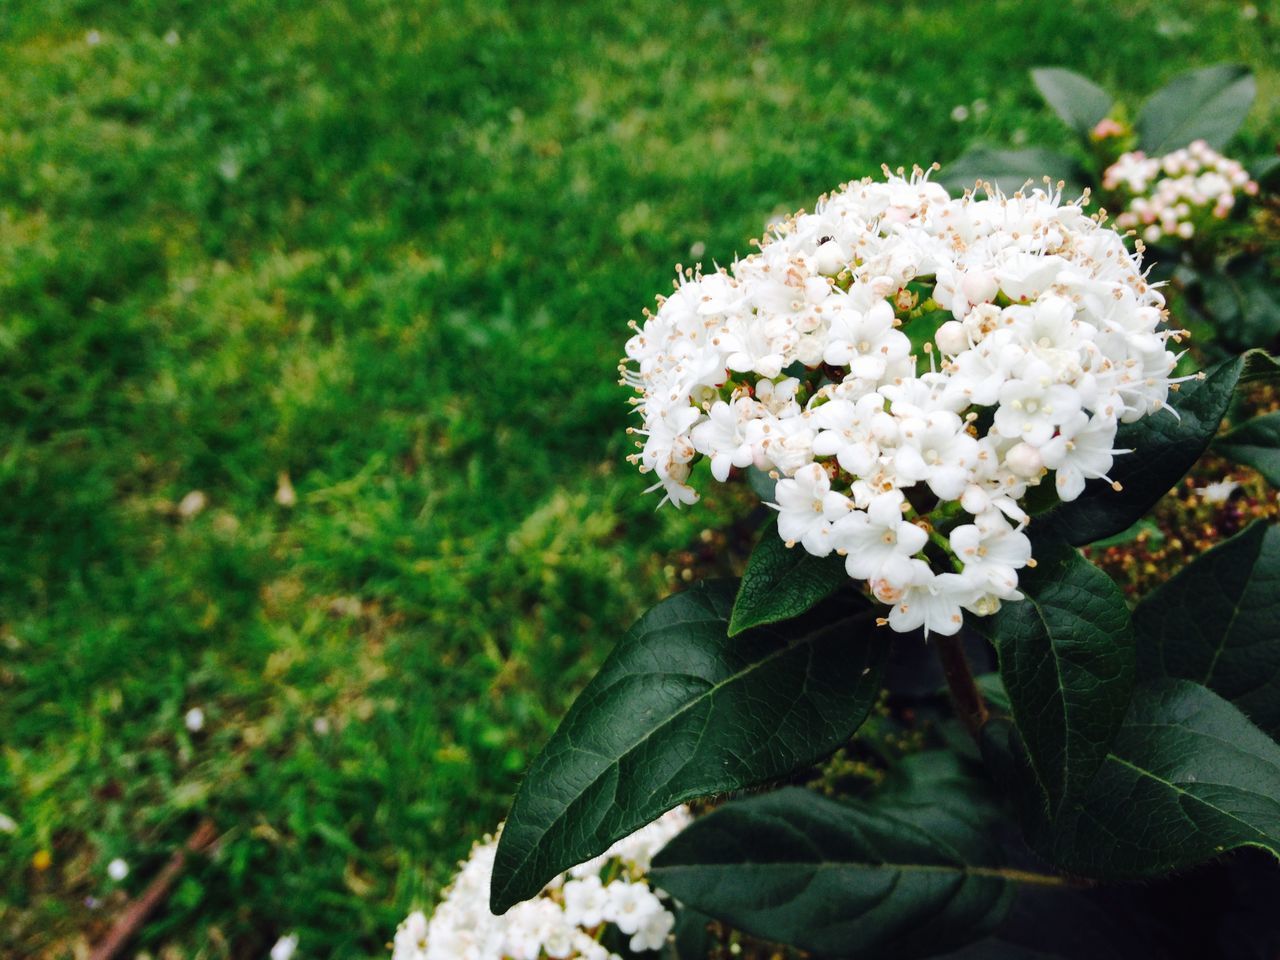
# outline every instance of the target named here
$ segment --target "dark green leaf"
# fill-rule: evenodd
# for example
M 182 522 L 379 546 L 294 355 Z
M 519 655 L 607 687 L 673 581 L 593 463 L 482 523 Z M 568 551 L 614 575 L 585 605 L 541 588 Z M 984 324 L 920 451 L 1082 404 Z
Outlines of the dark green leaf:
M 1242 846 L 1257 846 L 1280 856 L 1280 748 L 1235 707 L 1206 688 L 1186 680 L 1167 680 L 1138 687 L 1129 713 L 1107 761 L 1085 795 L 1062 812 L 1039 851 L 1059 867 L 1088 876 L 1113 879 L 1154 877 L 1200 863 Z
M 1091 546 L 1096 549 L 1105 549 L 1109 547 L 1126 545 L 1135 542 L 1145 534 L 1147 541 L 1157 546 L 1164 542 L 1166 538 L 1164 533 L 1155 521 L 1148 517 L 1140 520 L 1121 533 L 1094 542 Z
M 977 823 L 968 804 L 918 797 L 908 804 L 900 794 L 893 804 L 839 803 L 798 788 L 789 789 L 728 804 L 695 822 L 657 855 L 652 874 L 655 883 L 674 897 L 753 935 L 826 955 L 856 958 L 928 956 L 978 938 L 998 924 L 1013 898 L 1016 883 L 1001 873 L 998 850 L 985 824 Z
M 1249 383 L 1263 381 L 1271 381 L 1280 378 L 1280 360 L 1261 349 L 1253 349 L 1246 352 L 1243 356 L 1245 363 L 1244 370 L 1239 379 L 1239 383 Z
M 1214 445 L 1217 452 L 1228 458 L 1258 470 L 1273 487 L 1280 487 L 1280 412 L 1274 412 L 1249 420 L 1220 437 Z
M 1111 579 L 1063 541 L 1036 538 L 1037 567 L 1023 571 L 1018 584 L 1026 599 L 1004 604 L 995 615 L 979 624 L 996 648 L 1005 692 L 1049 816 L 1055 816 L 1062 804 L 1085 789 L 1104 760 L 1128 708 L 1135 671 L 1134 639 L 1128 608 L 1118 588 Z
M 1116 447 L 1135 451 L 1117 456 L 1110 476 L 1123 487 L 1116 492 L 1106 480 L 1090 480 L 1079 499 L 1054 507 L 1034 520 L 1037 531 L 1051 532 L 1078 546 L 1123 532 L 1145 514 L 1184 475 L 1207 448 L 1225 414 L 1246 361 L 1242 356 L 1222 361 L 1207 372 L 1205 379 L 1185 382 L 1179 392 L 1170 394 L 1170 406 L 1177 412 L 1158 411 L 1132 424 L 1123 424 L 1117 434 Z
M 1255 181 L 1265 190 L 1273 189 L 1276 181 L 1280 178 L 1280 155 L 1272 154 L 1247 163 L 1247 168 L 1251 173 Z
M 1280 735 L 1280 528 L 1259 521 L 1236 536 L 1214 547 L 1149 595 L 1135 610 L 1134 621 L 1138 638 L 1140 671 L 1144 676 L 1185 678 L 1201 683 L 1233 703 L 1271 736 Z
M 707 960 L 717 940 L 708 927 L 713 918 L 682 905 L 677 913 L 672 954 L 676 960 Z
M 736 581 L 703 583 L 656 606 L 629 631 L 575 703 L 522 782 L 503 831 L 494 863 L 491 904 L 496 913 L 532 896 L 557 874 L 604 851 L 607 847 L 683 801 L 788 775 L 833 751 L 859 727 L 877 696 L 889 636 L 874 626 L 868 602 L 848 591 L 815 608 L 808 616 L 779 626 L 759 628 L 729 639 L 727 629 Z
M 995 713 L 1011 713 L 1011 705 L 1002 681 L 998 673 L 988 673 L 975 676 L 975 683 L 987 704 Z
M 1152 157 L 1186 146 L 1196 139 L 1204 139 L 1213 149 L 1222 150 L 1244 121 L 1256 94 L 1256 84 L 1248 68 L 1236 65 L 1222 64 L 1183 73 L 1151 96 L 1141 109 L 1136 124 L 1141 149 Z
M 1032 69 L 1031 75 L 1037 89 L 1062 120 L 1077 133 L 1087 136 L 1098 123 L 1107 116 L 1113 102 L 1111 95 L 1087 78 L 1071 70 L 1055 67 Z
M 1076 163 L 1065 155 L 1041 148 L 1030 148 L 1018 150 L 994 150 L 982 148 L 972 148 L 945 166 L 937 180 L 953 192 L 971 188 L 979 181 L 992 182 L 1007 194 L 1017 191 L 1030 181 L 1030 187 L 1043 187 L 1046 175 L 1056 184 L 1060 180 L 1065 181 L 1068 193 L 1079 193 L 1081 181 Z
M 1198 277 L 1202 309 L 1217 339 L 1234 349 L 1243 349 L 1272 343 L 1280 333 L 1280 299 L 1275 292 L 1275 282 L 1265 262 L 1257 258 L 1239 257 L 1232 261 L 1225 269 L 1201 272 Z
M 748 483 L 752 490 L 762 501 L 769 502 L 773 501 L 775 497 L 776 481 L 765 472 L 754 466 L 749 466 L 746 471 Z
M 803 614 L 849 581 L 842 558 L 834 554 L 819 558 L 798 547 L 788 548 L 777 532 L 776 519 L 765 526 L 748 562 L 732 612 L 728 633 L 732 637 L 747 629 L 794 618 Z

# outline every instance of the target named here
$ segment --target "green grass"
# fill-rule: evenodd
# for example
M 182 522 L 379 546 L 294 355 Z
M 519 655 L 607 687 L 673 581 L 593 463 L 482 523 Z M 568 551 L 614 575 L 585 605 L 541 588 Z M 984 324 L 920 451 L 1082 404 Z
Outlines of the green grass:
M 427 2 L 0 2 L 0 808 L 19 828 L 0 837 L 0 955 L 63 957 L 95 937 L 205 815 L 225 832 L 217 857 L 189 871 L 137 945 L 167 957 L 261 957 L 280 934 L 297 930 L 305 956 L 376 956 L 407 909 L 430 902 L 472 840 L 497 822 L 525 764 L 628 620 L 673 585 L 676 551 L 732 514 L 731 502 L 660 514 L 623 460 L 626 407 L 614 376 L 625 328 L 698 244 L 724 263 L 775 213 L 805 204 L 837 182 L 891 165 L 949 159 L 970 142 L 1067 142 L 1025 75 L 1033 64 L 1065 63 L 1137 97 L 1190 65 L 1237 59 L 1260 70 L 1261 92 L 1239 152 L 1264 153 L 1280 127 L 1275 23 L 1241 18 L 1238 2 L 847 4 L 818 18 L 807 5 Z M 122 885 L 107 880 L 105 863 L 122 855 L 133 869 Z M 195 705 L 208 715 L 204 731 L 188 734 L 181 717 Z M 276 502 L 282 473 L 297 492 L 292 507 Z M 177 506 L 194 490 L 207 505 L 188 517 Z

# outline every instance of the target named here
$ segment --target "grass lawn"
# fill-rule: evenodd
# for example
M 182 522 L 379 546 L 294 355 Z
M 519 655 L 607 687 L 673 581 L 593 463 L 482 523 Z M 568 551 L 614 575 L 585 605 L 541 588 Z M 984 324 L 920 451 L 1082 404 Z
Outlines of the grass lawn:
M 1188 66 L 1235 59 L 1258 70 L 1261 91 L 1240 152 L 1263 153 L 1280 128 L 1278 26 L 1234 1 L 842 3 L 819 17 L 805 4 L 502 3 L 459 0 L 44 2 L 0 4 L 0 812 L 17 825 L 0 836 L 0 956 L 65 957 L 97 938 L 204 816 L 224 831 L 217 856 L 188 872 L 136 945 L 159 957 L 262 957 L 280 934 L 297 931 L 301 956 L 375 957 L 409 908 L 429 903 L 474 838 L 496 824 L 525 764 L 627 622 L 679 580 L 678 551 L 733 516 L 732 502 L 659 512 L 625 462 L 626 393 L 614 382 L 627 321 L 669 285 L 674 263 L 744 254 L 767 217 L 880 166 L 950 159 L 969 142 L 1066 144 L 1068 135 L 1040 102 L 1025 71 L 1036 64 L 1068 64 L 1137 99 Z M 116 856 L 132 868 L 121 883 L 105 872 Z M 190 708 L 204 711 L 203 730 L 183 724 Z

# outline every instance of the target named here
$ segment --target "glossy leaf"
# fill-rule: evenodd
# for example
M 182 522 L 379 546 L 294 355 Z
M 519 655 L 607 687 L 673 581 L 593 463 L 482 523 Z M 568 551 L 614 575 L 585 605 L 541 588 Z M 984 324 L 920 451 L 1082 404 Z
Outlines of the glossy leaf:
M 1015 150 L 997 150 L 975 148 L 967 151 L 945 166 L 937 180 L 953 192 L 971 188 L 979 181 L 992 182 L 1007 194 L 1020 189 L 1030 181 L 1030 187 L 1043 187 L 1046 175 L 1055 183 L 1060 180 L 1065 181 L 1068 194 L 1079 192 L 1081 180 L 1076 163 L 1068 156 L 1042 148 L 1030 148 Z
M 607 847 L 685 800 L 752 785 L 803 769 L 843 743 L 861 724 L 877 695 L 889 636 L 874 626 L 868 602 L 850 591 L 816 607 L 809 617 L 728 637 L 727 626 L 737 583 L 722 581 L 701 584 L 656 606 L 632 628 L 578 698 L 541 754 L 534 760 L 516 796 L 496 853 L 490 904 L 496 913 L 532 896 L 557 874 L 604 851 Z
M 1215 449 L 1225 457 L 1258 470 L 1272 486 L 1280 488 L 1280 411 L 1250 419 L 1219 438 L 1215 443 Z
M 1256 846 L 1280 856 L 1280 748 L 1231 704 L 1203 686 L 1184 680 L 1166 680 L 1139 687 L 1113 750 L 1086 794 L 1063 811 L 1040 846 L 1040 852 L 1060 867 L 1087 876 L 1110 879 L 1155 877 L 1203 862 L 1237 847 Z
M 766 525 L 750 557 L 733 607 L 728 633 L 732 637 L 747 629 L 794 618 L 803 614 L 849 581 L 842 558 L 834 554 L 822 559 L 799 547 L 788 548 L 779 535 L 775 519 Z
M 1134 612 L 1141 674 L 1153 677 L 1165 676 L 1191 679 L 1211 689 L 1240 708 L 1258 726 L 1273 736 L 1280 735 L 1280 527 L 1258 521 L 1241 533 L 1208 551 L 1144 599 Z
M 1048 67 L 1031 70 L 1031 76 L 1039 92 L 1064 122 L 1077 133 L 1087 136 L 1099 122 L 1106 117 L 1113 103 L 1112 96 L 1095 83 L 1078 73 L 1064 68 Z
M 996 648 L 1003 685 L 1013 718 L 1027 750 L 1034 777 L 1049 816 L 1055 816 L 1064 801 L 1082 792 L 1101 766 L 1128 709 L 1135 673 L 1134 639 L 1128 608 L 1115 582 L 1063 541 L 1036 539 L 1037 567 L 1021 572 L 1019 587 L 1026 599 L 1005 603 L 994 616 L 979 623 Z
M 1110 476 L 1123 486 L 1118 492 L 1105 480 L 1090 480 L 1077 500 L 1057 505 L 1035 519 L 1035 528 L 1043 533 L 1052 533 L 1078 546 L 1126 531 L 1181 479 L 1209 445 L 1226 411 L 1245 365 L 1245 356 L 1227 359 L 1208 370 L 1205 379 L 1183 383 L 1179 392 L 1170 394 L 1170 403 L 1177 415 L 1166 410 L 1153 413 L 1132 424 L 1123 424 L 1117 434 L 1116 448 L 1134 451 L 1116 456 Z
M 1017 885 L 1001 872 L 999 854 L 987 825 L 977 821 L 969 805 L 953 800 L 894 797 L 894 803 L 841 803 L 798 788 L 787 789 L 727 804 L 695 822 L 658 854 L 651 873 L 655 883 L 677 899 L 752 935 L 825 955 L 851 958 L 928 956 L 983 936 L 1000 922 L 1012 899 Z
M 1248 68 L 1236 65 L 1222 64 L 1184 73 L 1151 96 L 1141 109 L 1136 122 L 1140 148 L 1149 155 L 1156 156 L 1186 146 L 1196 139 L 1204 139 L 1213 149 L 1222 150 L 1243 123 L 1256 94 L 1256 84 Z

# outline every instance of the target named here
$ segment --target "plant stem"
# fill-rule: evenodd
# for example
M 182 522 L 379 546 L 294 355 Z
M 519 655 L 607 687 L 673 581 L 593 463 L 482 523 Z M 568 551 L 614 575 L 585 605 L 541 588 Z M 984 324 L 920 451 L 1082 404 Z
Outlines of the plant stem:
M 935 645 L 957 713 L 969 732 L 976 740 L 982 727 L 988 721 L 989 713 L 985 701 L 977 687 L 967 658 L 958 636 L 936 637 Z

